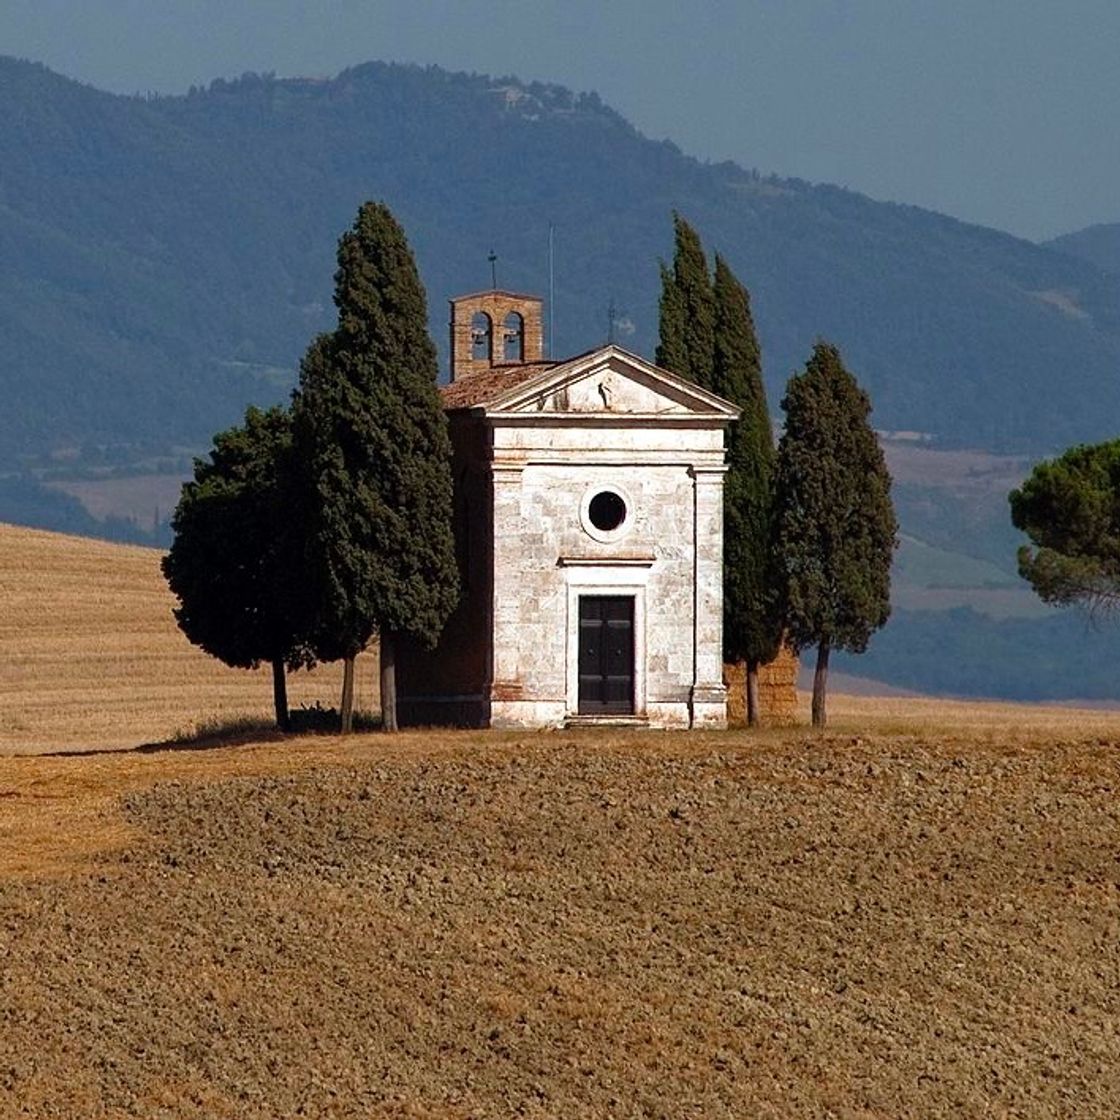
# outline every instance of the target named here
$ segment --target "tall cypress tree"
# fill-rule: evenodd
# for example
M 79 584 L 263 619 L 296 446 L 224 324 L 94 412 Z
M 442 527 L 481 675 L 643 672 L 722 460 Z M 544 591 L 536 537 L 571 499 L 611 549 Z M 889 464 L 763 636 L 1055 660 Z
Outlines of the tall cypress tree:
M 749 295 L 723 258 L 717 253 L 713 288 L 715 309 L 712 390 L 742 408 L 740 419 L 731 425 L 727 439 L 727 472 L 724 489 L 724 659 L 746 664 L 746 709 L 749 726 L 759 722 L 758 667 L 776 657 L 782 640 L 777 568 L 772 528 L 772 477 L 775 457 L 773 439 L 762 376 L 760 351 L 751 313 Z
M 661 293 L 659 303 L 659 340 L 655 354 L 656 365 L 681 375 L 690 367 L 685 347 L 684 328 L 685 312 L 682 294 L 676 283 L 674 271 L 662 262 L 659 266 L 661 282 Z
M 759 722 L 758 667 L 777 655 L 781 638 L 780 607 L 776 584 L 780 576 L 773 554 L 771 475 L 773 471 L 774 449 L 760 367 L 760 353 L 746 290 L 737 280 L 726 263 L 717 253 L 714 284 L 710 279 L 704 250 L 695 229 L 674 211 L 675 250 L 672 270 L 661 265 L 660 340 L 656 355 L 658 364 L 722 395 L 743 409 L 742 417 L 729 430 L 727 442 L 728 473 L 724 491 L 724 660 L 746 662 L 746 708 L 749 725 Z
M 787 420 L 778 451 L 775 492 L 778 551 L 784 570 L 785 613 L 789 639 L 796 651 L 817 644 L 812 709 L 813 726 L 824 726 L 829 654 L 834 647 L 863 653 L 873 632 L 889 618 L 890 564 L 897 541 L 897 524 L 890 497 L 890 478 L 882 451 L 869 421 L 871 401 L 845 367 L 836 346 L 819 341 L 804 371 L 790 379 L 782 405 Z
M 334 290 L 339 322 L 334 333 L 316 338 L 302 364 L 293 408 L 296 449 L 305 477 L 303 515 L 306 520 L 306 572 L 316 600 L 315 648 L 322 658 L 346 660 L 341 708 L 343 732 L 350 730 L 353 707 L 353 660 L 377 631 L 380 635 L 382 709 L 385 729 L 396 730 L 395 637 L 404 631 L 433 646 L 458 598 L 458 582 L 451 525 L 452 493 L 449 437 L 436 385 L 436 352 L 427 331 L 426 299 L 406 237 L 386 205 L 370 202 L 361 205 L 354 226 L 340 238 Z
M 713 290 L 706 258 L 699 236 L 690 224 L 678 213 L 674 212 L 675 249 L 672 271 L 662 266 L 662 293 L 660 307 L 659 342 L 655 358 L 657 364 L 706 388 L 711 388 L 715 313 Z

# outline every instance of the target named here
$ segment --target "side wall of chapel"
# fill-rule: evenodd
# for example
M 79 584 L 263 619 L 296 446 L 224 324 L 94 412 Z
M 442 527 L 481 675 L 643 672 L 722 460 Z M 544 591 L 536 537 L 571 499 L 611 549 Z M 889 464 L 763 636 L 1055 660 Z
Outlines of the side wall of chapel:
M 399 720 L 404 724 L 446 724 L 462 726 L 483 726 L 489 721 L 485 695 L 490 677 L 493 592 L 493 522 L 489 432 L 484 422 L 463 412 L 449 414 L 449 430 L 453 452 L 453 525 L 461 597 L 434 651 L 402 636 L 397 655 Z

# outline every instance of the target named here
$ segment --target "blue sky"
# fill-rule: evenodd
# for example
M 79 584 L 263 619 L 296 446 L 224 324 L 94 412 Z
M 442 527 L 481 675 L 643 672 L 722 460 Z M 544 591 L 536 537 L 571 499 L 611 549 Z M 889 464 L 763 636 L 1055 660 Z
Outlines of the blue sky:
M 563 3 L 388 0 L 5 0 L 0 7 L 0 53 L 30 58 L 106 90 L 177 92 L 252 69 L 288 75 L 332 75 L 343 67 L 372 59 L 436 64 L 449 68 L 557 82 L 599 94 L 649 136 L 670 138 L 689 154 L 854 188 L 877 198 L 914 203 L 1031 238 L 1043 238 L 1096 222 L 1120 221 L 1117 91 L 1120 87 L 1120 5 L 1112 0 L 697 0 L 567 0 Z

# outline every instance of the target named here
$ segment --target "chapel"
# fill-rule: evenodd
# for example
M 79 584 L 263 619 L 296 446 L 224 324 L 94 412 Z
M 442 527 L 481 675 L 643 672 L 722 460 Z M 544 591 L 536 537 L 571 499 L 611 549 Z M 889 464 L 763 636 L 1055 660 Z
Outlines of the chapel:
M 606 722 L 673 728 L 727 726 L 727 700 L 722 661 L 722 543 L 725 428 L 740 414 L 736 406 L 612 343 L 561 362 L 543 358 L 542 301 L 532 296 L 493 290 L 451 299 L 451 382 L 441 389 L 453 449 L 454 529 L 461 583 L 461 600 L 434 651 L 403 641 L 397 655 L 398 712 L 401 723 L 507 727 L 544 727 Z

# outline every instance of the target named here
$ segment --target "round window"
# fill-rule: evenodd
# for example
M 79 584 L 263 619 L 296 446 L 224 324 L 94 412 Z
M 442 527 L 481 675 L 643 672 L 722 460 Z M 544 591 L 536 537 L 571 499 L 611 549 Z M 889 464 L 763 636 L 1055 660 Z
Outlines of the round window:
M 627 512 L 626 503 L 620 495 L 612 491 L 602 491 L 595 494 L 590 500 L 587 511 L 588 518 L 593 526 L 601 532 L 613 532 L 624 522 Z
M 624 487 L 612 482 L 607 490 L 602 483 L 588 487 L 584 492 L 579 507 L 580 524 L 585 533 L 594 540 L 604 544 L 613 544 L 628 534 L 635 527 L 635 505 Z

